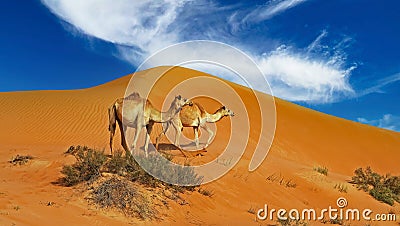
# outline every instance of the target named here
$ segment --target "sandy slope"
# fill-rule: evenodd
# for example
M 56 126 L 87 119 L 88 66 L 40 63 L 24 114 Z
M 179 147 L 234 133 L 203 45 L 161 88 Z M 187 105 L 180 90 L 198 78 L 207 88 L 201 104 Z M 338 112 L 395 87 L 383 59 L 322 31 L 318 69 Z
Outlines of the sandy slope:
M 189 204 L 182 206 L 174 202 L 170 204 L 172 208 L 166 211 L 167 219 L 156 223 L 168 225 L 172 223 L 183 224 L 207 225 L 218 224 L 232 225 L 267 224 L 255 220 L 255 216 L 247 211 L 252 208 L 257 210 L 267 204 L 272 208 L 325 208 L 331 205 L 335 207 L 336 199 L 341 196 L 346 197 L 351 208 L 370 208 L 376 213 L 381 212 L 396 211 L 400 220 L 400 208 L 398 204 L 392 207 L 379 202 L 348 184 L 348 193 L 340 193 L 333 188 L 336 184 L 345 184 L 356 168 L 369 166 L 381 173 L 400 174 L 400 134 L 322 114 L 275 98 L 277 111 L 277 127 L 272 149 L 264 162 L 256 171 L 251 173 L 247 170 L 252 153 L 251 149 L 254 144 L 250 143 L 241 161 L 226 175 L 202 188 L 214 191 L 212 198 L 196 193 L 184 195 Z M 47 225 L 62 224 L 117 225 L 121 223 L 145 223 L 134 219 L 128 219 L 117 213 L 98 210 L 83 200 L 79 191 L 52 184 L 61 176 L 59 172 L 62 166 L 73 161 L 71 157 L 65 157 L 62 153 L 71 145 L 81 144 L 108 150 L 108 134 L 107 107 L 118 97 L 123 96 L 131 75 L 119 79 L 97 87 L 87 89 L 70 91 L 44 91 L 0 93 L 0 121 L 1 125 L 0 138 L 0 150 L 2 154 L 0 158 L 0 225 Z M 222 128 L 229 128 L 230 119 L 226 118 L 217 124 L 218 134 L 205 156 L 192 159 L 193 164 L 206 162 L 217 157 L 229 138 Z M 174 68 L 167 76 L 169 82 L 160 85 L 160 92 L 151 96 L 155 106 L 161 106 L 156 97 L 164 95 L 170 86 L 194 75 L 203 75 L 202 73 L 182 68 Z M 26 166 L 12 166 L 7 161 L 17 154 L 28 154 L 37 158 Z M 294 189 L 266 179 L 273 174 L 297 184 Z M 218 103 L 202 98 L 198 98 L 199 102 L 203 103 L 206 109 L 217 109 Z M 252 131 L 256 131 L 258 114 L 249 107 Z M 313 167 L 319 165 L 329 168 L 328 178 L 313 171 Z M 249 90 L 240 86 L 231 84 L 232 88 L 243 97 L 249 94 Z M 247 97 L 246 106 L 253 105 L 254 99 Z M 192 130 L 185 130 L 184 134 L 190 138 L 192 134 Z M 256 132 L 251 132 L 251 141 L 257 136 Z M 157 73 L 161 68 L 150 69 L 152 73 Z M 119 147 L 119 135 L 114 146 Z M 155 133 L 160 132 L 160 127 L 156 126 Z M 382 225 L 383 223 L 373 222 L 372 225 Z M 354 222 L 351 225 L 357 225 L 362 223 Z M 150 225 L 156 222 L 144 222 Z M 228 106 L 234 110 L 236 106 Z

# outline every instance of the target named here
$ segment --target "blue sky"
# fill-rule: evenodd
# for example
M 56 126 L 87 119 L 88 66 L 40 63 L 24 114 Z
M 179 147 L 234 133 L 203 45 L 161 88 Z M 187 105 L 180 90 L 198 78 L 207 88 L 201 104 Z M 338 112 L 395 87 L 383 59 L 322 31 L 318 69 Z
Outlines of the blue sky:
M 109 0 L 40 0 L 21 3 L 14 1 L 2 1 L 0 9 L 0 22 L 2 27 L 0 61 L 0 91 L 85 88 L 104 83 L 134 71 L 147 56 L 166 46 L 183 41 L 202 39 L 224 42 L 240 49 L 252 57 L 269 80 L 274 94 L 284 99 L 336 116 L 393 130 L 400 131 L 400 107 L 399 103 L 400 89 L 400 13 L 400 2 L 392 0 L 382 2 L 363 0 L 301 0 L 239 1 L 234 3 L 212 0 L 187 1 L 183 0 L 140 1 L 126 0 L 115 1 Z

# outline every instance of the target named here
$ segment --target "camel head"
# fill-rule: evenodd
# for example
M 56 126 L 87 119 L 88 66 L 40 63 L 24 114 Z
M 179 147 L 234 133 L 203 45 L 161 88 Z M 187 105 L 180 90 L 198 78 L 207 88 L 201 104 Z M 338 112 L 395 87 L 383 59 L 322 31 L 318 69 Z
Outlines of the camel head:
M 189 99 L 188 99 L 186 104 L 185 105 L 193 106 L 193 102 Z
M 234 112 L 229 109 L 225 106 L 223 106 L 218 110 L 220 110 L 223 116 L 229 116 L 233 117 L 234 116 Z
M 179 96 L 175 96 L 175 98 L 171 104 L 171 108 L 172 107 L 177 110 L 180 110 L 183 106 L 187 105 L 191 105 L 192 104 L 191 100 L 181 97 L 181 95 L 177 95 Z

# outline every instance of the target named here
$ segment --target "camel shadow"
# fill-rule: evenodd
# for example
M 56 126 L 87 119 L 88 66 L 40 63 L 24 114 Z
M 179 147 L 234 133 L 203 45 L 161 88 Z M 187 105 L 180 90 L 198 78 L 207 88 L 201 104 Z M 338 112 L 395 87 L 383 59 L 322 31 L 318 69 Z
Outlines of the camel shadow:
M 158 151 L 166 153 L 166 152 L 176 150 L 180 150 L 179 148 L 173 144 L 167 143 L 160 143 L 158 147 Z M 204 156 L 204 153 L 208 151 L 204 149 L 202 149 L 200 150 L 191 151 L 185 150 L 181 150 L 183 152 L 188 156 L 194 157 L 195 156 Z M 191 144 L 184 144 L 186 145 L 181 145 L 182 148 L 188 147 L 192 147 L 193 145 Z M 192 143 L 194 144 L 194 142 Z
M 179 150 L 179 148 L 173 144 L 167 143 L 160 143 L 158 146 L 158 150 L 163 151 L 178 150 Z
M 169 150 L 179 150 L 179 149 L 176 145 L 169 143 L 159 143 L 158 150 L 168 151 Z M 193 143 L 183 144 L 181 144 L 181 147 L 184 148 L 195 147 L 195 142 L 191 142 Z

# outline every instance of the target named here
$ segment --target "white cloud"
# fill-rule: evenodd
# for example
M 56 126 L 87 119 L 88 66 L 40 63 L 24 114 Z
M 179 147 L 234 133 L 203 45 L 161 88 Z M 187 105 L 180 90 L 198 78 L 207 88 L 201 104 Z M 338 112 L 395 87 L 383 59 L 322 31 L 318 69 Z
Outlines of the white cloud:
M 335 102 L 341 98 L 354 95 L 354 91 L 348 81 L 351 72 L 356 66 L 346 68 L 343 66 L 344 62 L 342 56 L 333 55 L 326 59 L 320 58 L 315 58 L 306 51 L 291 52 L 290 48 L 283 46 L 269 54 L 262 56 L 256 58 L 259 66 L 270 82 L 273 88 L 273 92 L 276 96 L 283 97 L 288 100 L 295 101 L 304 101 L 310 103 L 324 103 Z
M 400 81 L 400 73 L 397 73 L 390 76 L 384 78 L 376 82 L 377 85 L 375 85 L 362 91 L 363 92 L 359 92 L 357 96 L 362 96 L 367 95 L 373 93 L 381 93 L 385 92 L 381 89 L 384 87 L 393 83 Z
M 302 3 L 306 1 L 307 0 L 281 0 L 279 1 L 269 1 L 266 5 L 258 7 L 250 12 L 242 21 L 242 23 L 255 22 L 257 23 L 271 18 L 276 15 L 281 13 Z
M 290 47 L 282 46 L 274 51 L 263 54 L 253 53 L 250 49 L 257 49 L 262 43 L 245 44 L 237 37 L 232 36 L 230 30 L 237 23 L 257 23 L 271 18 L 305 2 L 305 0 L 292 0 L 270 1 L 264 6 L 241 10 L 240 5 L 220 6 L 211 0 L 162 0 L 158 1 L 146 0 L 139 1 L 125 0 L 114 1 L 110 0 L 41 0 L 45 5 L 56 15 L 83 33 L 116 44 L 119 51 L 119 56 L 137 66 L 149 55 L 169 45 L 183 41 L 195 39 L 207 39 L 225 42 L 241 48 L 255 60 L 270 82 L 274 95 L 292 101 L 303 101 L 311 103 L 324 103 L 336 101 L 343 97 L 352 96 L 354 92 L 351 86 L 348 82 L 351 72 L 355 67 L 345 66 L 346 56 L 344 52 L 344 47 L 339 45 L 329 48 L 321 43 L 328 35 L 328 31 L 324 31 L 306 48 L 298 49 L 294 46 Z M 239 82 L 231 76 L 215 71 L 216 75 Z M 192 49 L 179 54 L 194 54 L 201 49 Z M 240 68 L 240 62 L 230 59 L 236 62 Z M 253 79 L 250 73 L 248 79 Z M 346 43 L 344 39 L 341 43 Z
M 323 30 L 319 36 L 309 45 L 308 45 L 307 49 L 307 53 L 311 53 L 312 51 L 316 51 L 316 50 L 321 48 L 321 46 L 325 47 L 326 46 L 321 45 L 321 41 L 325 38 L 327 37 L 328 33 L 326 30 Z
M 374 126 L 375 126 L 386 129 L 396 131 L 400 131 L 400 116 L 395 116 L 391 114 L 384 114 L 382 118 L 378 119 L 369 120 L 364 118 L 357 118 L 357 121 L 364 124 L 368 124 Z
M 179 11 L 185 4 L 186 0 L 161 0 L 159 1 L 145 0 L 138 1 L 124 0 L 115 1 L 111 0 L 87 0 L 83 1 L 79 0 L 42 0 L 43 3 L 55 14 L 78 29 L 82 33 L 116 44 L 135 47 L 139 55 L 145 55 L 166 46 L 179 41 L 179 35 L 175 32 L 169 31 L 169 27 L 175 20 Z

